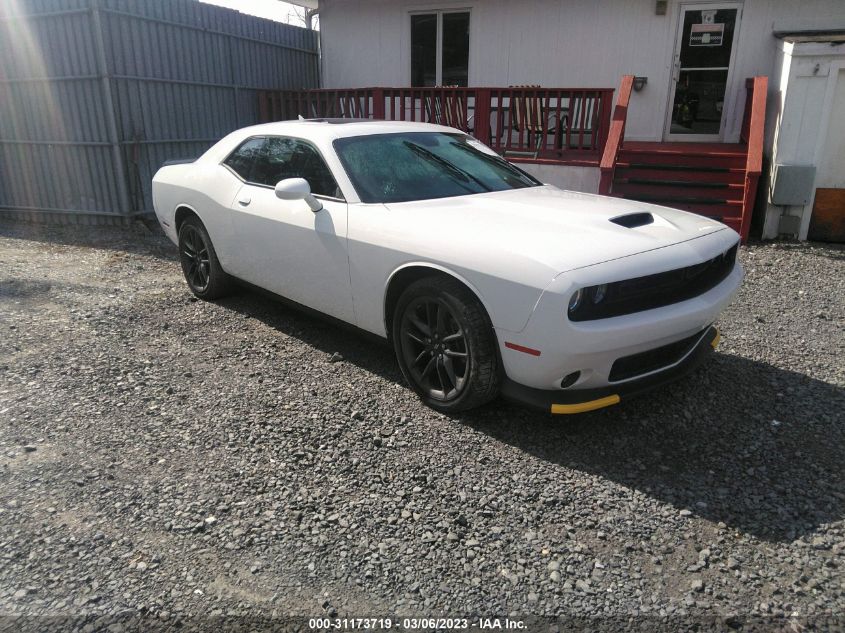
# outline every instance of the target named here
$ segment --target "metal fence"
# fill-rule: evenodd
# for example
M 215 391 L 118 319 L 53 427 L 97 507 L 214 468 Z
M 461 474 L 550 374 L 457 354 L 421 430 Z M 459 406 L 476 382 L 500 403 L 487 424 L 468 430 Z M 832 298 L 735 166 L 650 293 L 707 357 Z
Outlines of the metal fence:
M 89 222 L 112 222 L 152 211 L 150 179 L 165 159 L 197 156 L 229 131 L 259 122 L 258 90 L 314 88 L 319 84 L 317 33 L 190 0 L 31 0 L 0 3 L 0 213 L 14 216 L 53 215 L 64 218 L 84 218 Z

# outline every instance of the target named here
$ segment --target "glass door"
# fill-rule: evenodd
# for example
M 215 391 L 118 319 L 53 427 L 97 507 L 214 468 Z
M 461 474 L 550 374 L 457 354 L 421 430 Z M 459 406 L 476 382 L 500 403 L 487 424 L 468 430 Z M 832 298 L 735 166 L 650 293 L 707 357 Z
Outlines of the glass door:
M 666 128 L 666 140 L 685 141 L 719 141 L 723 132 L 726 97 L 731 77 L 731 67 L 735 52 L 734 40 L 738 31 L 741 8 L 740 4 L 706 4 L 702 5 L 681 5 Z

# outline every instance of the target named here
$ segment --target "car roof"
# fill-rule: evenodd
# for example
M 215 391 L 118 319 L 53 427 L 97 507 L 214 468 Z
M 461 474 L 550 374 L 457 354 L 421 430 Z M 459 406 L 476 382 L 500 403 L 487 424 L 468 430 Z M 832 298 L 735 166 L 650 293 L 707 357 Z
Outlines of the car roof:
M 270 135 L 290 135 L 315 140 L 330 141 L 339 138 L 380 134 L 407 132 L 433 132 L 464 133 L 457 129 L 434 124 L 404 121 L 388 121 L 364 119 L 325 118 L 274 122 L 257 125 L 240 130 L 244 138 L 249 136 Z

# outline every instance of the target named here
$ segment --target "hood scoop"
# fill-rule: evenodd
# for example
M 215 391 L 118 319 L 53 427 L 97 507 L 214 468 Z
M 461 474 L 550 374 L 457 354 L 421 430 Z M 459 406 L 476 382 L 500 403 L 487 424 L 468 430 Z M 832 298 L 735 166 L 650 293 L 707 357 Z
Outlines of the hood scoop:
M 621 226 L 628 228 L 634 228 L 654 223 L 654 218 L 651 213 L 645 212 L 641 212 L 618 216 L 610 219 L 609 221 Z

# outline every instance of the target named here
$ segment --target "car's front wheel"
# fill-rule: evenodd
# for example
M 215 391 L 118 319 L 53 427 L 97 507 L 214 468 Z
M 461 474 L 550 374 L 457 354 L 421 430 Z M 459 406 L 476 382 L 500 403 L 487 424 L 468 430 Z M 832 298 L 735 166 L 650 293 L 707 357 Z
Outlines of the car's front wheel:
M 393 342 L 399 364 L 403 374 L 413 388 L 427 405 L 444 412 L 455 412 L 477 407 L 491 400 L 498 394 L 500 379 L 494 332 L 488 316 L 480 302 L 464 285 L 449 277 L 430 277 L 413 282 L 400 296 L 393 316 Z
M 195 215 L 186 219 L 179 228 L 178 238 L 181 266 L 188 285 L 193 294 L 202 299 L 209 300 L 222 297 L 231 290 L 231 279 L 223 270 L 218 260 L 211 240 L 203 224 Z

